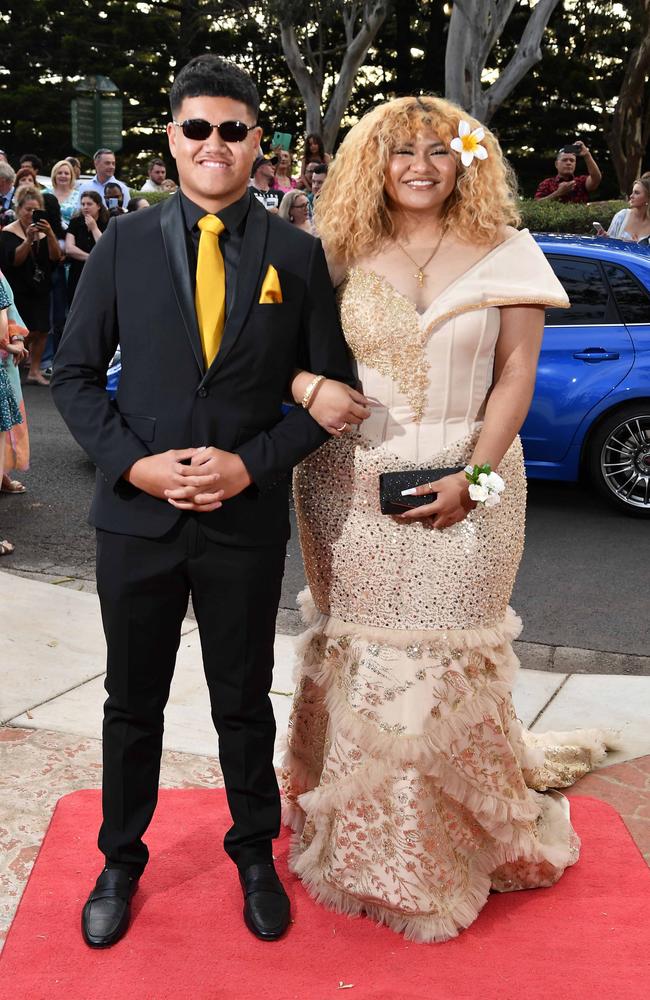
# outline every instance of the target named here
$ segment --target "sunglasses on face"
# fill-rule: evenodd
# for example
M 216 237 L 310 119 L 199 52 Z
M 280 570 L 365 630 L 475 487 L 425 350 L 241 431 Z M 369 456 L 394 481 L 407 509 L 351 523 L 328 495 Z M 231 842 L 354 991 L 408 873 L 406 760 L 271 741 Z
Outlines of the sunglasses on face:
M 216 129 L 223 141 L 230 143 L 241 142 L 245 140 L 249 132 L 257 126 L 248 126 L 242 121 L 228 121 L 217 124 L 212 124 L 203 119 L 187 119 L 182 122 L 173 121 L 172 124 L 180 128 L 187 139 L 198 141 L 204 141 L 210 137 L 213 129 Z

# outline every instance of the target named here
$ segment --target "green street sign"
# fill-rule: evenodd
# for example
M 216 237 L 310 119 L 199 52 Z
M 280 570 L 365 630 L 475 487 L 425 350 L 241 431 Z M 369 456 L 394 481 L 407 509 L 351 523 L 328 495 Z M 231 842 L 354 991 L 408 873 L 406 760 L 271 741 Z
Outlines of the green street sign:
M 103 96 L 97 91 L 91 95 L 79 96 L 71 101 L 72 145 L 78 151 L 91 157 L 97 148 L 105 147 L 117 151 L 122 148 L 123 106 L 121 97 Z

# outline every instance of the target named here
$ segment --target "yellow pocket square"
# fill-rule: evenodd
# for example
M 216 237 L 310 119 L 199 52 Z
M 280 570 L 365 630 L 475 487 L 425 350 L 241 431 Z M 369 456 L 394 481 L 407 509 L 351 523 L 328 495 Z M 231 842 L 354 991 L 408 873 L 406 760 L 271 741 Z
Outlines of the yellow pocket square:
M 279 277 L 277 271 L 273 265 L 269 265 L 262 287 L 259 302 L 259 304 L 263 304 L 282 303 L 283 299 Z

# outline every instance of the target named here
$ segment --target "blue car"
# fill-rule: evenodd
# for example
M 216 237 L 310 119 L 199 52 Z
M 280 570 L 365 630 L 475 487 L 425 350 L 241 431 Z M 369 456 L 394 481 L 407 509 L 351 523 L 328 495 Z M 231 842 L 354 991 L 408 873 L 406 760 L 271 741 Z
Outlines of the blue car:
M 571 309 L 548 309 L 533 401 L 521 433 L 529 477 L 570 481 L 588 476 L 600 493 L 620 510 L 631 515 L 650 517 L 650 249 L 635 244 L 604 238 L 536 234 L 537 241 L 570 298 Z
M 521 433 L 529 478 L 574 481 L 588 476 L 602 495 L 625 514 L 650 517 L 650 249 L 606 238 L 535 234 L 536 239 L 570 298 L 571 309 L 548 309 L 533 401 Z M 109 368 L 107 388 L 114 399 L 121 369 L 119 351 Z

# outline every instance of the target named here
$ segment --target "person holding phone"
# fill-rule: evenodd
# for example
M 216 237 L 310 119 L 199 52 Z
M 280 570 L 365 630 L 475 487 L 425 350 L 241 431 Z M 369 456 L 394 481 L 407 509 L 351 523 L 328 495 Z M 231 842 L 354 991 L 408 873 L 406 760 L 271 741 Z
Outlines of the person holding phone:
M 297 181 L 292 177 L 293 159 L 291 151 L 279 148 L 273 151 L 277 157 L 277 162 L 273 184 L 273 188 L 281 191 L 285 194 L 290 191 L 295 189 L 297 185 Z
M 104 201 L 109 213 L 109 217 L 125 214 L 125 210 L 123 207 L 124 197 L 120 185 L 116 182 L 108 182 L 104 188 Z
M 104 232 L 109 222 L 109 212 L 98 193 L 92 190 L 87 190 L 82 195 L 80 201 L 81 212 L 71 220 L 66 236 L 65 249 L 67 257 L 70 263 L 67 288 L 68 302 L 72 303 L 75 291 L 87 259 Z
M 577 140 L 560 148 L 555 161 L 556 175 L 541 181 L 535 194 L 535 200 L 551 200 L 566 203 L 586 203 L 589 199 L 589 194 L 597 189 L 601 183 L 602 175 L 588 148 L 583 141 Z M 583 157 L 588 174 L 576 175 L 577 156 Z
M 35 186 L 25 185 L 18 189 L 15 200 L 17 219 L 0 232 L 0 267 L 13 290 L 16 307 L 29 331 L 30 364 L 27 383 L 46 386 L 50 383 L 41 373 L 40 366 L 50 324 L 50 297 L 53 269 L 62 258 L 58 240 L 47 217 L 41 192 Z

